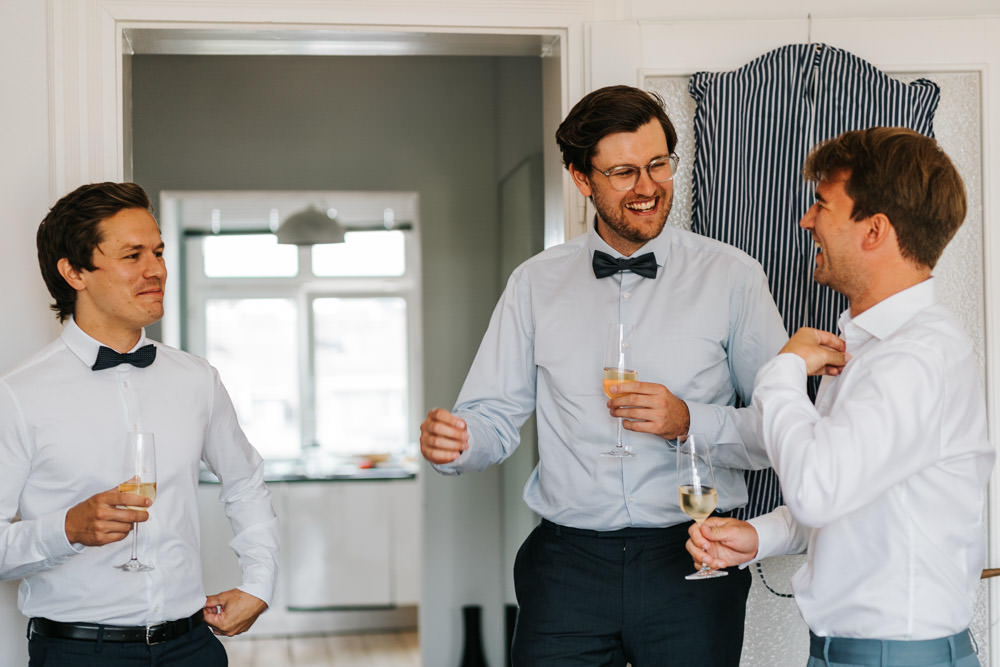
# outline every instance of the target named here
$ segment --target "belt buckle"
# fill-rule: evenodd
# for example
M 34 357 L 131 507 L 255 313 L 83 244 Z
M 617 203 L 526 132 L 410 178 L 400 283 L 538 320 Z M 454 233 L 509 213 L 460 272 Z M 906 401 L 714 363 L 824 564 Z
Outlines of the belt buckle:
M 156 625 L 149 625 L 145 626 L 145 642 L 147 646 L 151 646 L 163 643 L 168 640 L 164 639 L 160 639 L 159 641 L 152 641 L 152 636 L 155 631 L 163 628 L 163 624 Z

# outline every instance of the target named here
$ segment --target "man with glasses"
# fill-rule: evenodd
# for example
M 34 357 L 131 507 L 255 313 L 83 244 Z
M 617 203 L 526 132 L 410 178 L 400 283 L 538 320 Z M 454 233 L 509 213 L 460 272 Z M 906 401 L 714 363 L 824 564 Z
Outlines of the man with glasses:
M 539 461 L 524 490 L 524 500 L 543 519 L 518 552 L 514 574 L 519 609 L 512 653 L 514 665 L 739 665 L 749 574 L 736 570 L 717 580 L 685 581 L 691 567 L 684 548 L 689 520 L 678 505 L 675 454 L 669 441 L 684 433 L 699 432 L 712 443 L 720 511 L 726 512 L 747 502 L 742 469 L 768 465 L 756 442 L 757 424 L 751 411 L 734 408 L 738 401 L 749 402 L 754 374 L 788 339 L 759 265 L 740 250 L 665 224 L 672 202 L 677 135 L 657 96 L 630 86 L 614 86 L 592 92 L 577 103 L 555 133 L 567 168 L 578 190 L 592 201 L 597 212 L 590 232 L 529 259 L 512 273 L 453 411 L 432 409 L 421 427 L 421 452 L 441 473 L 454 474 L 481 469 L 504 460 L 518 445 L 520 428 L 532 411 L 537 412 Z M 600 386 L 607 326 L 620 323 L 634 332 L 627 343 L 639 379 L 611 385 L 608 400 Z M 616 442 L 617 418 L 624 418 L 626 456 L 604 456 Z

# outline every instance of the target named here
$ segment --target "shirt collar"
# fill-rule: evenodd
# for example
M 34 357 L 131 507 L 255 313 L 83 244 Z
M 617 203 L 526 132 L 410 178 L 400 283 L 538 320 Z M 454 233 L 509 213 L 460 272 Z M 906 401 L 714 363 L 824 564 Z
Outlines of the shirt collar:
M 104 344 L 85 333 L 76 323 L 72 315 L 64 326 L 61 334 L 61 338 L 68 348 L 88 367 L 92 367 L 97 358 L 98 350 Z M 137 343 L 129 352 L 132 352 L 146 343 L 144 328 Z
M 853 330 L 860 330 L 869 337 L 874 337 L 882 340 L 893 334 L 908 322 L 914 314 L 936 303 L 934 278 L 932 277 L 897 293 L 881 301 L 854 318 L 850 317 L 848 308 L 840 317 L 840 327 L 845 336 L 851 337 Z
M 630 257 L 634 258 L 650 252 L 654 254 L 658 268 L 662 269 L 665 264 L 669 242 L 668 237 L 671 231 L 668 224 L 663 229 L 659 235 L 647 242 L 633 253 Z M 605 252 L 616 258 L 623 257 L 622 253 L 608 245 L 597 232 L 596 227 L 596 215 L 590 229 L 588 241 L 589 256 L 593 257 L 594 250 Z

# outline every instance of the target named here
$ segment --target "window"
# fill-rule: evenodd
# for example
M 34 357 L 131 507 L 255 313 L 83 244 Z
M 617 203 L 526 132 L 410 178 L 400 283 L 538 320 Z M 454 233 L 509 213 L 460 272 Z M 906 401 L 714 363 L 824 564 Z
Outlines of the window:
M 415 218 L 417 196 L 411 193 L 326 193 L 325 201 L 337 201 L 338 211 L 351 210 L 358 223 L 344 222 L 344 243 L 307 246 L 277 244 L 275 219 L 315 201 L 315 192 L 276 211 L 275 199 L 294 199 L 290 193 L 241 195 L 238 207 L 228 200 L 233 193 L 164 194 L 163 226 L 169 249 L 171 225 L 184 250 L 179 260 L 185 317 L 164 324 L 173 327 L 185 348 L 208 359 L 220 372 L 246 434 L 265 458 L 293 458 L 312 445 L 332 455 L 404 454 L 415 447 L 419 348 L 419 248 Z M 363 206 L 346 195 L 366 199 L 373 215 L 359 213 Z M 253 215 L 245 197 L 260 199 L 259 212 Z M 392 229 L 377 222 L 392 220 Z

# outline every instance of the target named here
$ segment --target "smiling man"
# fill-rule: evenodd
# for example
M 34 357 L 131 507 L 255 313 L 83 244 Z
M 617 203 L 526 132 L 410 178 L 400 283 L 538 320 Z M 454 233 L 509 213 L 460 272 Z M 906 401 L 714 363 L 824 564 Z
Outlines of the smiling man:
M 657 96 L 632 87 L 617 86 L 596 90 L 577 102 L 555 134 L 574 184 L 597 209 L 592 231 L 529 259 L 512 273 L 454 409 L 431 409 L 421 428 L 421 452 L 445 475 L 480 470 L 504 460 L 519 444 L 521 426 L 533 411 L 537 413 L 539 460 L 524 490 L 525 503 L 543 519 L 521 547 L 513 570 L 519 609 L 512 653 L 514 665 L 649 666 L 739 664 L 749 575 L 744 571 L 708 581 L 685 581 L 691 567 L 683 547 L 689 519 L 678 506 L 676 457 L 669 441 L 689 431 L 702 433 L 713 446 L 720 511 L 726 512 L 747 502 L 742 468 L 768 465 L 758 442 L 754 411 L 733 408 L 739 398 L 749 403 L 753 374 L 787 339 L 760 266 L 740 250 L 665 224 L 672 205 L 676 134 Z M 603 352 L 608 325 L 619 322 L 633 329 L 629 347 L 640 380 L 609 387 L 615 398 L 608 400 L 602 390 Z M 624 418 L 626 456 L 603 456 L 615 446 L 618 417 Z
M 162 317 L 165 279 L 164 246 L 145 191 L 133 183 L 85 184 L 56 203 L 37 229 L 38 262 L 63 328 L 61 336 L 0 380 L 0 579 L 21 579 L 18 604 L 28 621 L 30 665 L 75 667 L 131 665 L 225 666 L 226 652 L 214 634 L 234 635 L 247 630 L 267 607 L 277 578 L 277 523 L 261 473 L 261 459 L 240 430 L 231 402 L 214 369 L 204 360 L 146 339 L 144 328 Z M 234 529 L 233 547 L 238 555 L 244 579 L 240 587 L 206 597 L 202 584 L 196 488 L 200 461 L 208 465 L 222 481 L 221 496 Z M 156 444 L 157 490 L 155 502 L 116 489 L 127 480 L 125 448 L 128 431 L 153 432 Z M 115 567 L 128 560 L 133 522 L 143 522 L 139 547 L 149 572 L 125 572 Z
M 809 666 L 971 667 L 979 664 L 968 632 L 986 553 L 985 499 L 995 453 L 987 439 L 986 412 L 979 362 L 973 344 L 950 311 L 936 300 L 932 269 L 964 219 L 967 203 L 961 177 L 934 140 L 903 128 L 878 127 L 844 134 L 815 148 L 803 172 L 817 182 L 816 203 L 799 222 L 813 236 L 817 246 L 815 279 L 846 295 L 850 306 L 839 319 L 843 338 L 812 329 L 801 329 L 757 376 L 753 402 L 762 412 L 764 443 L 779 477 L 786 505 L 748 522 L 709 518 L 700 530 L 691 528 L 688 548 L 695 560 L 727 567 L 776 554 L 807 552 L 807 562 L 791 580 L 796 600 L 811 633 Z M 806 393 L 806 374 L 826 374 L 813 406 Z

